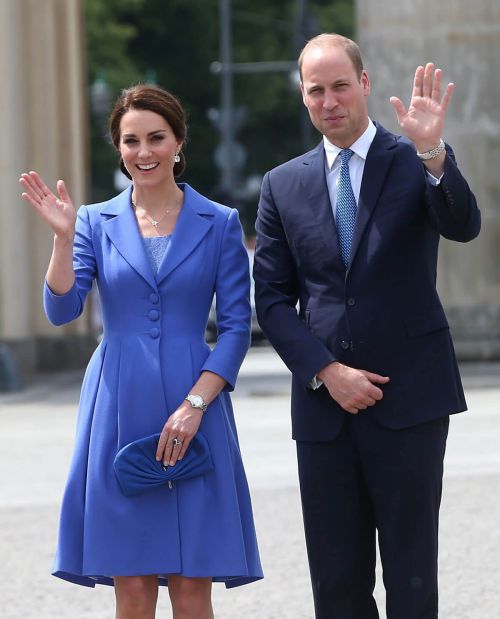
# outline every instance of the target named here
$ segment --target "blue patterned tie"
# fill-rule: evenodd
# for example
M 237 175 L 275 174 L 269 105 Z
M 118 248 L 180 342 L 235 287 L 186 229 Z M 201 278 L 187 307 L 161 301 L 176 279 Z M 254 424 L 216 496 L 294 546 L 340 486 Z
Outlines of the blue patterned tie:
M 336 222 L 339 240 L 340 251 L 346 268 L 349 266 L 352 241 L 357 207 L 350 179 L 349 168 L 349 162 L 351 157 L 354 153 L 349 149 L 344 149 L 340 152 L 341 160 L 341 164 L 337 189 L 336 216 Z

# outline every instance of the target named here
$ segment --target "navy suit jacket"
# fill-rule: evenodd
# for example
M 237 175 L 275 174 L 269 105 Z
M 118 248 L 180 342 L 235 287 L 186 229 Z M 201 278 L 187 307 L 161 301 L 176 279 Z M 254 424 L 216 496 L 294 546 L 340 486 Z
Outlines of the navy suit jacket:
M 473 239 L 480 231 L 480 215 L 475 198 L 457 166 L 452 151 L 448 146 L 443 179 L 436 188 L 429 183 L 423 166 L 410 142 L 377 125 L 377 131 L 366 159 L 360 193 L 350 266 L 346 273 L 339 250 L 337 233 L 325 177 L 325 155 L 322 141 L 315 149 L 268 172 L 264 178 L 256 223 L 257 238 L 254 271 L 257 316 L 264 332 L 292 372 L 292 422 L 294 438 L 301 440 L 330 440 L 336 436 L 347 413 L 332 399 L 324 386 L 314 391 L 309 386 L 310 381 L 324 366 L 335 360 L 350 366 L 389 376 L 391 381 L 382 387 L 385 396 L 366 412 L 389 428 L 403 428 L 465 410 L 466 406 L 447 320 L 436 289 L 438 247 L 440 236 L 463 242 Z

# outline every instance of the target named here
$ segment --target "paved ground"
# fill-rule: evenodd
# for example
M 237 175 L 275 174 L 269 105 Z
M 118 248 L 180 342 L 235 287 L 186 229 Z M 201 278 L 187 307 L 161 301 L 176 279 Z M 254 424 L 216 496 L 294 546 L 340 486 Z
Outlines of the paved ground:
M 60 497 L 72 446 L 80 375 L 73 373 L 42 378 L 23 393 L 0 395 L 0 616 L 4 619 L 109 619 L 113 616 L 113 591 L 106 587 L 89 590 L 65 583 L 49 575 L 54 548 Z M 234 401 L 243 454 L 251 487 L 262 558 L 266 578 L 261 582 L 233 590 L 214 586 L 214 606 L 219 619 L 313 619 L 297 485 L 294 446 L 290 439 L 288 386 L 289 378 L 280 361 L 266 348 L 252 350 L 245 363 Z M 463 369 L 470 413 L 453 417 L 448 445 L 445 486 L 441 516 L 441 619 L 498 619 L 500 615 L 500 367 L 471 365 Z M 170 617 L 166 594 L 163 590 L 157 617 Z M 376 596 L 383 608 L 383 592 L 379 573 Z

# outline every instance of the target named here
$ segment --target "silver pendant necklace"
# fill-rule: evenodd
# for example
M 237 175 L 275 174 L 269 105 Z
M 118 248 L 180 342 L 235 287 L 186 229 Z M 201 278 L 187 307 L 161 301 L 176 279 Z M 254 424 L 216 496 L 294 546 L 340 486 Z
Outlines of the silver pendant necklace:
M 168 214 L 176 209 L 177 205 L 174 207 L 165 210 L 164 214 L 158 219 L 150 218 L 146 212 L 145 209 L 136 204 L 132 201 L 132 205 L 136 212 L 139 208 L 141 214 L 154 228 L 157 234 L 159 235 L 158 227 Z

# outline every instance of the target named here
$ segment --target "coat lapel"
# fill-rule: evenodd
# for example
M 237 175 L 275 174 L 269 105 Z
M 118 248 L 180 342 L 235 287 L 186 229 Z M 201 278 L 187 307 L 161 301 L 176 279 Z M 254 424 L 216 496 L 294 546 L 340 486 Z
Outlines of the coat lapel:
M 209 201 L 184 182 L 181 186 L 184 191 L 184 203 L 173 234 L 170 246 L 157 274 L 157 281 L 158 285 L 191 254 L 213 225 L 213 210 Z
M 307 196 L 307 201 L 312 213 L 315 222 L 321 229 L 324 241 L 340 270 L 345 268 L 340 254 L 337 231 L 325 176 L 325 153 L 322 141 L 303 161 L 302 180 L 304 190 Z
M 351 251 L 351 266 L 355 259 L 358 248 L 367 225 L 378 200 L 395 153 L 396 142 L 395 137 L 378 124 L 377 132 L 368 152 L 364 168 L 357 210 L 355 227 Z
M 103 228 L 108 237 L 123 257 L 137 273 L 145 279 L 154 289 L 182 262 L 190 255 L 212 226 L 213 211 L 210 207 L 210 202 L 187 184 L 179 184 L 184 191 L 184 203 L 176 225 L 168 252 L 161 264 L 155 279 L 152 271 L 135 217 L 131 207 L 131 188 L 129 188 L 105 204 L 102 210 L 103 215 L 113 215 L 103 223 Z
M 139 229 L 131 205 L 131 196 L 132 188 L 130 187 L 108 202 L 101 211 L 103 215 L 114 215 L 103 223 L 103 229 L 116 248 L 133 269 L 140 275 L 156 290 L 157 285 L 149 262 L 146 253 Z

